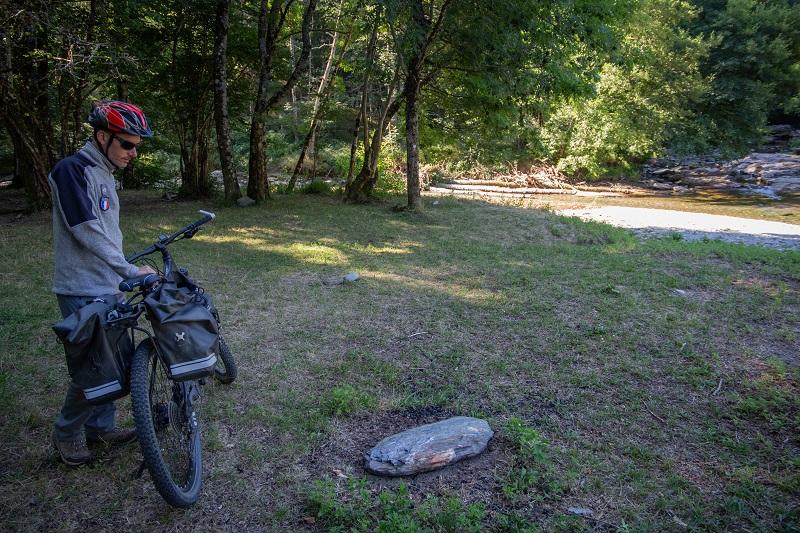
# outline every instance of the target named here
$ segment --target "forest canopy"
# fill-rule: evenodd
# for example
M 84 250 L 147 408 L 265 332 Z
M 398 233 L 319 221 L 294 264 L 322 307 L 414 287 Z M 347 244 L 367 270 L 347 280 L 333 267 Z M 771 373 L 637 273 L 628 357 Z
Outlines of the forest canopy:
M 586 180 L 635 175 L 641 162 L 663 154 L 742 152 L 758 143 L 769 121 L 800 122 L 800 8 L 794 0 L 376 0 L 155 0 L 49 2 L 12 0 L 3 13 L 0 28 L 3 61 L 0 79 L 0 170 L 25 188 L 31 210 L 49 205 L 47 173 L 55 161 L 77 150 L 92 132 L 84 122 L 93 102 L 103 98 L 128 100 L 144 108 L 156 133 L 132 167 L 119 176 L 126 187 L 142 187 L 178 178 L 181 194 L 197 198 L 220 192 L 230 201 L 245 193 L 258 202 L 270 197 L 270 177 L 280 173 L 289 178 L 282 190 L 292 190 L 301 177 L 327 175 L 343 180 L 345 199 L 361 203 L 394 179 L 407 193 L 410 208 L 419 205 L 421 165 L 456 172 L 477 165 L 493 168 L 542 162 Z M 210 171 L 221 169 L 225 185 L 217 192 Z

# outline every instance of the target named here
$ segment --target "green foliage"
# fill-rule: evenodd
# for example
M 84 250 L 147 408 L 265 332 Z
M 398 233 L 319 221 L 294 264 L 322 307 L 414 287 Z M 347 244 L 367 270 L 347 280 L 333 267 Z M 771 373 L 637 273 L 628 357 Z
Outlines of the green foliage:
M 331 194 L 333 191 L 329 183 L 321 180 L 313 180 L 301 188 L 301 192 L 304 194 Z
M 697 109 L 718 144 L 744 148 L 759 140 L 770 111 L 797 112 L 800 92 L 800 10 L 794 1 L 786 0 L 728 0 L 724 2 L 716 0 L 698 0 L 697 4 L 702 10 L 702 16 L 693 28 L 712 43 L 710 54 L 702 64 L 704 72 L 713 82 Z
M 323 410 L 327 415 L 341 417 L 351 415 L 361 409 L 369 407 L 375 403 L 374 398 L 368 394 L 358 389 L 351 385 L 343 385 L 332 389 L 325 400 L 323 406 Z
M 370 490 L 365 478 L 350 478 L 344 487 L 338 487 L 329 480 L 316 480 L 308 493 L 308 502 L 311 513 L 323 522 L 329 531 L 376 531 L 388 533 L 430 531 L 460 533 L 476 533 L 484 530 L 482 523 L 487 514 L 482 504 L 465 505 L 456 497 L 445 498 L 427 497 L 418 504 L 411 496 L 406 485 L 402 483 L 394 490 L 385 489 L 376 494 Z
M 425 58 L 420 114 L 420 153 L 424 161 L 460 171 L 479 165 L 492 169 L 544 160 L 573 175 L 589 178 L 633 176 L 642 160 L 669 152 L 736 152 L 758 143 L 770 114 L 796 120 L 800 114 L 800 10 L 794 0 L 635 0 L 599 1 L 469 0 L 447 2 L 424 2 L 432 21 L 444 9 L 438 36 Z M 3 105 L 38 89 L 36 106 L 53 128 L 45 134 L 60 157 L 84 134 L 80 124 L 93 99 L 125 96 L 144 107 L 158 138 L 141 152 L 137 180 L 151 186 L 184 175 L 183 187 L 194 194 L 212 194 L 206 175 L 216 164 L 212 94 L 215 1 L 189 0 L 175 4 L 146 0 L 98 10 L 91 18 L 88 3 L 41 3 L 31 6 L 22 6 L 4 28 L 9 74 L 1 85 Z M 403 64 L 425 33 L 413 14 L 416 3 L 393 0 L 359 3 L 319 5 L 311 38 L 310 70 L 270 113 L 266 121 L 266 153 L 270 172 L 290 172 L 295 164 L 330 46 L 330 28 L 339 29 L 342 60 L 334 72 L 313 155 L 317 174 L 345 178 L 349 164 L 349 149 L 365 79 L 370 132 L 389 93 L 396 96 L 403 85 Z M 233 2 L 228 39 L 228 102 L 235 167 L 243 175 L 249 167 L 251 123 L 259 69 L 258 18 L 260 2 Z M 391 118 L 378 163 L 378 194 L 404 191 L 403 112 Z M 297 58 L 302 2 L 287 5 L 286 20 L 270 62 L 274 70 L 272 89 L 289 75 Z M 0 167 L 12 169 L 12 143 L 4 136 Z M 372 27 L 377 31 L 374 61 L 368 51 Z M 355 171 L 360 170 L 364 147 L 359 145 Z
M 546 466 L 549 462 L 548 451 L 548 445 L 536 429 L 524 425 L 520 419 L 512 417 L 506 425 L 507 436 L 512 443 L 516 448 L 521 458 L 527 461 Z
M 138 181 L 152 188 L 177 191 L 179 184 L 178 179 L 180 172 L 177 158 L 163 150 L 143 150 L 134 163 L 134 167 Z
M 617 30 L 624 36 L 614 57 L 602 66 L 593 97 L 568 98 L 554 107 L 541 132 L 545 154 L 557 162 L 559 170 L 592 178 L 614 175 L 631 175 L 637 172 L 636 163 L 660 154 L 668 144 L 676 140 L 686 142 L 687 134 L 693 135 L 686 148 L 703 148 L 704 137 L 698 134 L 690 104 L 699 100 L 707 89 L 707 83 L 700 72 L 700 63 L 707 53 L 707 44 L 700 38 L 692 35 L 683 28 L 697 15 L 687 0 L 642 0 Z
M 500 478 L 502 494 L 508 499 L 514 501 L 529 497 L 536 499 L 558 496 L 566 490 L 565 485 L 558 479 L 555 466 L 550 455 L 548 444 L 536 429 L 526 426 L 517 417 L 512 417 L 507 423 L 505 427 L 507 437 L 511 442 L 516 452 L 514 463 Z
M 425 105 L 430 111 L 422 125 L 421 136 L 424 145 L 432 145 L 426 156 L 433 162 L 462 160 L 469 164 L 477 163 L 494 164 L 542 154 L 538 130 L 551 101 L 591 94 L 598 69 L 618 38 L 611 25 L 629 9 L 630 2 L 543 2 L 502 0 L 488 3 L 476 0 L 456 4 L 455 23 L 446 30 L 446 40 L 457 44 L 446 52 L 453 57 L 442 73 L 444 81 L 436 86 L 444 87 L 446 94 L 434 90 L 426 98 Z M 486 27 L 498 30 L 486 32 Z

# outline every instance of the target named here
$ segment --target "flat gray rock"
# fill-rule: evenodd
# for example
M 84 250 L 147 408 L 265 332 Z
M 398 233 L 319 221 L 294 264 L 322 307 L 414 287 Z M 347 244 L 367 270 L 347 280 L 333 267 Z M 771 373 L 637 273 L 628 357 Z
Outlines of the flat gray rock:
M 494 434 L 485 420 L 469 417 L 454 417 L 446 420 L 417 427 L 385 438 L 365 455 L 365 468 L 371 473 L 388 476 L 404 476 L 438 469 L 464 459 L 478 455 L 483 451 Z
M 357 281 L 360 277 L 358 273 L 354 272 L 350 272 L 343 276 L 333 276 L 321 278 L 323 285 L 330 287 L 340 285 L 344 283 L 349 283 Z

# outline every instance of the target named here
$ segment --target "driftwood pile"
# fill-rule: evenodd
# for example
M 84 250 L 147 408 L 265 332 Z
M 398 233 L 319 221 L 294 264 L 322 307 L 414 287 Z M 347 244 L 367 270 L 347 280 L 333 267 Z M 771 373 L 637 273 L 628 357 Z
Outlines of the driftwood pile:
M 515 196 L 533 194 L 575 194 L 578 190 L 568 182 L 568 178 L 553 167 L 545 165 L 540 165 L 525 173 L 513 168 L 509 174 L 492 175 L 487 179 L 485 169 L 477 168 L 458 174 L 452 179 L 430 184 L 429 189 L 434 192 L 455 191 L 498 194 L 505 195 L 511 193 Z
M 615 186 L 588 186 L 584 182 L 573 183 L 571 179 L 550 165 L 541 164 L 530 168 L 525 172 L 514 169 L 504 174 L 492 174 L 487 178 L 487 172 L 483 169 L 474 169 L 470 171 L 461 173 L 450 179 L 432 182 L 428 180 L 426 189 L 434 193 L 447 194 L 472 194 L 492 197 L 523 198 L 531 195 L 554 194 L 585 195 L 617 195 L 624 192 L 625 187 Z

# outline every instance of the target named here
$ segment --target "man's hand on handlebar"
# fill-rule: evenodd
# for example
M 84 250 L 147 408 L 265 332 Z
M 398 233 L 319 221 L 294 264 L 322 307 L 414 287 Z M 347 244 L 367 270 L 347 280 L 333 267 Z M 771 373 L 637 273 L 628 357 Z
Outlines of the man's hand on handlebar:
M 147 265 L 145 265 L 138 267 L 137 277 L 138 276 L 140 276 L 157 272 L 151 267 Z

